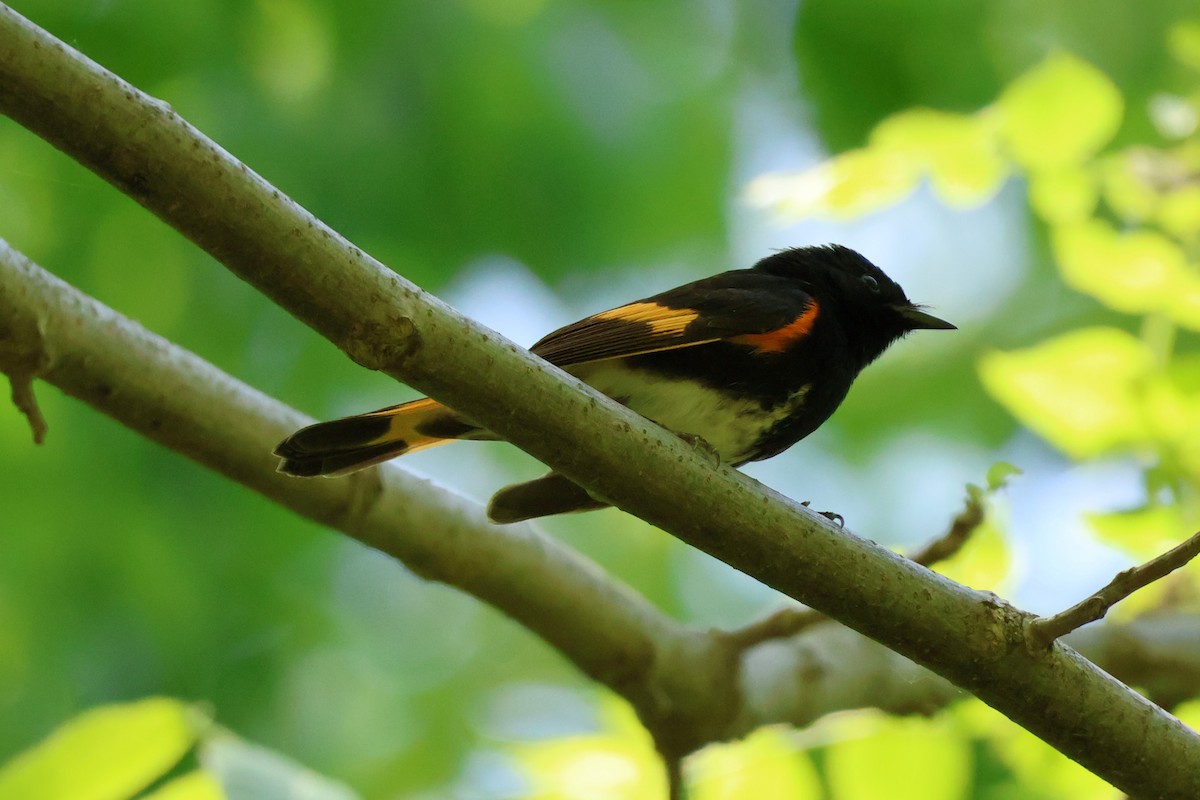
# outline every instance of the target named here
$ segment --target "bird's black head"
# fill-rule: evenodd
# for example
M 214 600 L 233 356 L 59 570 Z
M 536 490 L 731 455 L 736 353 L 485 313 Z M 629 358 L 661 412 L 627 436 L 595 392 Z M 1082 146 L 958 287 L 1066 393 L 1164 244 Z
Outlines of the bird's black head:
M 908 300 L 902 288 L 877 267 L 854 250 L 838 245 L 826 245 L 786 249 L 759 261 L 754 269 L 796 281 L 819 302 L 821 317 L 838 319 L 851 347 L 861 359 L 860 367 L 864 367 L 876 358 L 894 341 L 911 331 L 919 329 L 956 329 L 954 325 L 929 314 Z

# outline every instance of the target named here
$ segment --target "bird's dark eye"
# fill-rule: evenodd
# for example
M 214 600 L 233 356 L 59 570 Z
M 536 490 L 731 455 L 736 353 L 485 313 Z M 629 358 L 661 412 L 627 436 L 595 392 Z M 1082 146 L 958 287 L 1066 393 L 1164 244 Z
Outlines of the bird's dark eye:
M 881 290 L 877 280 L 872 275 L 863 275 L 862 281 L 871 293 L 877 293 Z

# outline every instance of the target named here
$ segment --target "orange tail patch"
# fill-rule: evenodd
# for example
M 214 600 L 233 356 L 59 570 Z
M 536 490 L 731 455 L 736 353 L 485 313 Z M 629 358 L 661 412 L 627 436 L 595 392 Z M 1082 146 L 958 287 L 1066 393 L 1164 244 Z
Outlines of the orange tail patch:
M 282 459 L 278 470 L 286 474 L 303 477 L 344 475 L 398 456 L 461 438 L 490 438 L 486 431 L 462 419 L 454 411 L 432 399 L 426 398 L 363 414 L 315 424 L 297 431 L 278 445 L 274 453 Z

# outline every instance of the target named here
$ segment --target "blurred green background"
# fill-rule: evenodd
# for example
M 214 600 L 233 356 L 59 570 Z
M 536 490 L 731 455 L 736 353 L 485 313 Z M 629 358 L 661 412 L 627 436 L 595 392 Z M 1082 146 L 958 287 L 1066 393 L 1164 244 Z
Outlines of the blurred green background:
M 1194 318 L 1111 302 L 1078 274 L 1060 274 L 1062 229 L 1093 214 L 1093 155 L 1195 142 L 1198 14 L 1194 0 L 994 0 L 677 1 L 483 0 L 336 3 L 323 0 L 31 0 L 13 8 L 177 111 L 245 163 L 390 267 L 524 345 L 582 315 L 760 258 L 778 247 L 836 241 L 859 249 L 960 332 L 914 335 L 865 373 L 833 421 L 788 453 L 746 471 L 796 498 L 841 512 L 856 533 L 902 548 L 938 535 L 959 506 L 964 487 L 1000 459 L 1025 469 L 994 527 L 1005 537 L 1003 593 L 1028 609 L 1047 613 L 1072 603 L 1130 561 L 1127 550 L 1098 542 L 1083 512 L 1146 513 L 1167 491 L 1168 525 L 1194 518 L 1195 462 L 1141 430 L 1097 448 L 1072 448 L 1018 387 L 1026 362 L 986 360 L 1086 326 L 1106 324 L 1177 353 L 1194 349 Z M 38 388 L 50 435 L 38 448 L 15 409 L 0 409 L 0 764 L 88 707 L 160 694 L 202 703 L 220 724 L 369 798 L 530 796 L 534 784 L 512 744 L 622 728 L 610 706 L 550 648 L 497 613 L 292 515 L 136 436 L 42 384 Z M 256 387 L 322 419 L 409 399 L 413 391 L 354 365 L 142 209 L 12 122 L 0 118 L 0 235 L 53 273 Z M 892 195 L 868 196 L 884 181 L 872 166 L 847 202 L 795 201 L 828 157 L 848 149 L 878 157 L 885 117 L 921 105 L 969 116 L 995 102 L 1018 77 L 1064 53 L 1090 66 L 1117 91 L 1111 128 L 1062 163 L 1006 156 L 962 196 L 929 153 Z M 607 511 L 544 523 L 671 614 L 698 625 L 737 626 L 781 604 L 775 594 L 633 518 Z M 988 746 L 926 756 L 962 762 L 942 794 L 917 788 L 921 797 L 1061 796 L 1047 778 L 1059 761 L 1008 757 L 1001 734 Z M 461 444 L 411 456 L 408 465 L 482 499 L 504 482 L 538 473 L 539 465 L 505 444 Z M 816 791 L 863 797 L 854 754 L 814 739 Z M 1095 218 L 1123 230 L 1159 222 L 1129 213 L 1111 191 Z M 1197 246 L 1186 203 L 1171 234 L 1193 275 Z M 1174 375 L 1193 414 L 1197 369 L 1183 359 Z M 987 154 L 997 132 L 985 112 L 968 132 Z M 983 740 L 983 723 L 958 721 L 953 741 Z M 876 161 L 831 162 L 850 173 Z

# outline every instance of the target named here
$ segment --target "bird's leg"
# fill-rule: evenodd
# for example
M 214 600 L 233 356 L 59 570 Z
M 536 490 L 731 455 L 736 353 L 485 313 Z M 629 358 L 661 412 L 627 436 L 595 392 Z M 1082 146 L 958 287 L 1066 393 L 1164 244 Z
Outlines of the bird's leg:
M 682 440 L 709 459 L 714 468 L 720 465 L 721 461 L 720 455 L 716 450 L 709 442 L 699 435 L 686 433 L 677 433 L 676 435 Z
M 845 520 L 843 516 L 835 512 L 823 511 L 815 512 L 838 525 L 838 527 L 845 527 Z M 802 501 L 801 505 L 808 509 L 811 501 Z

